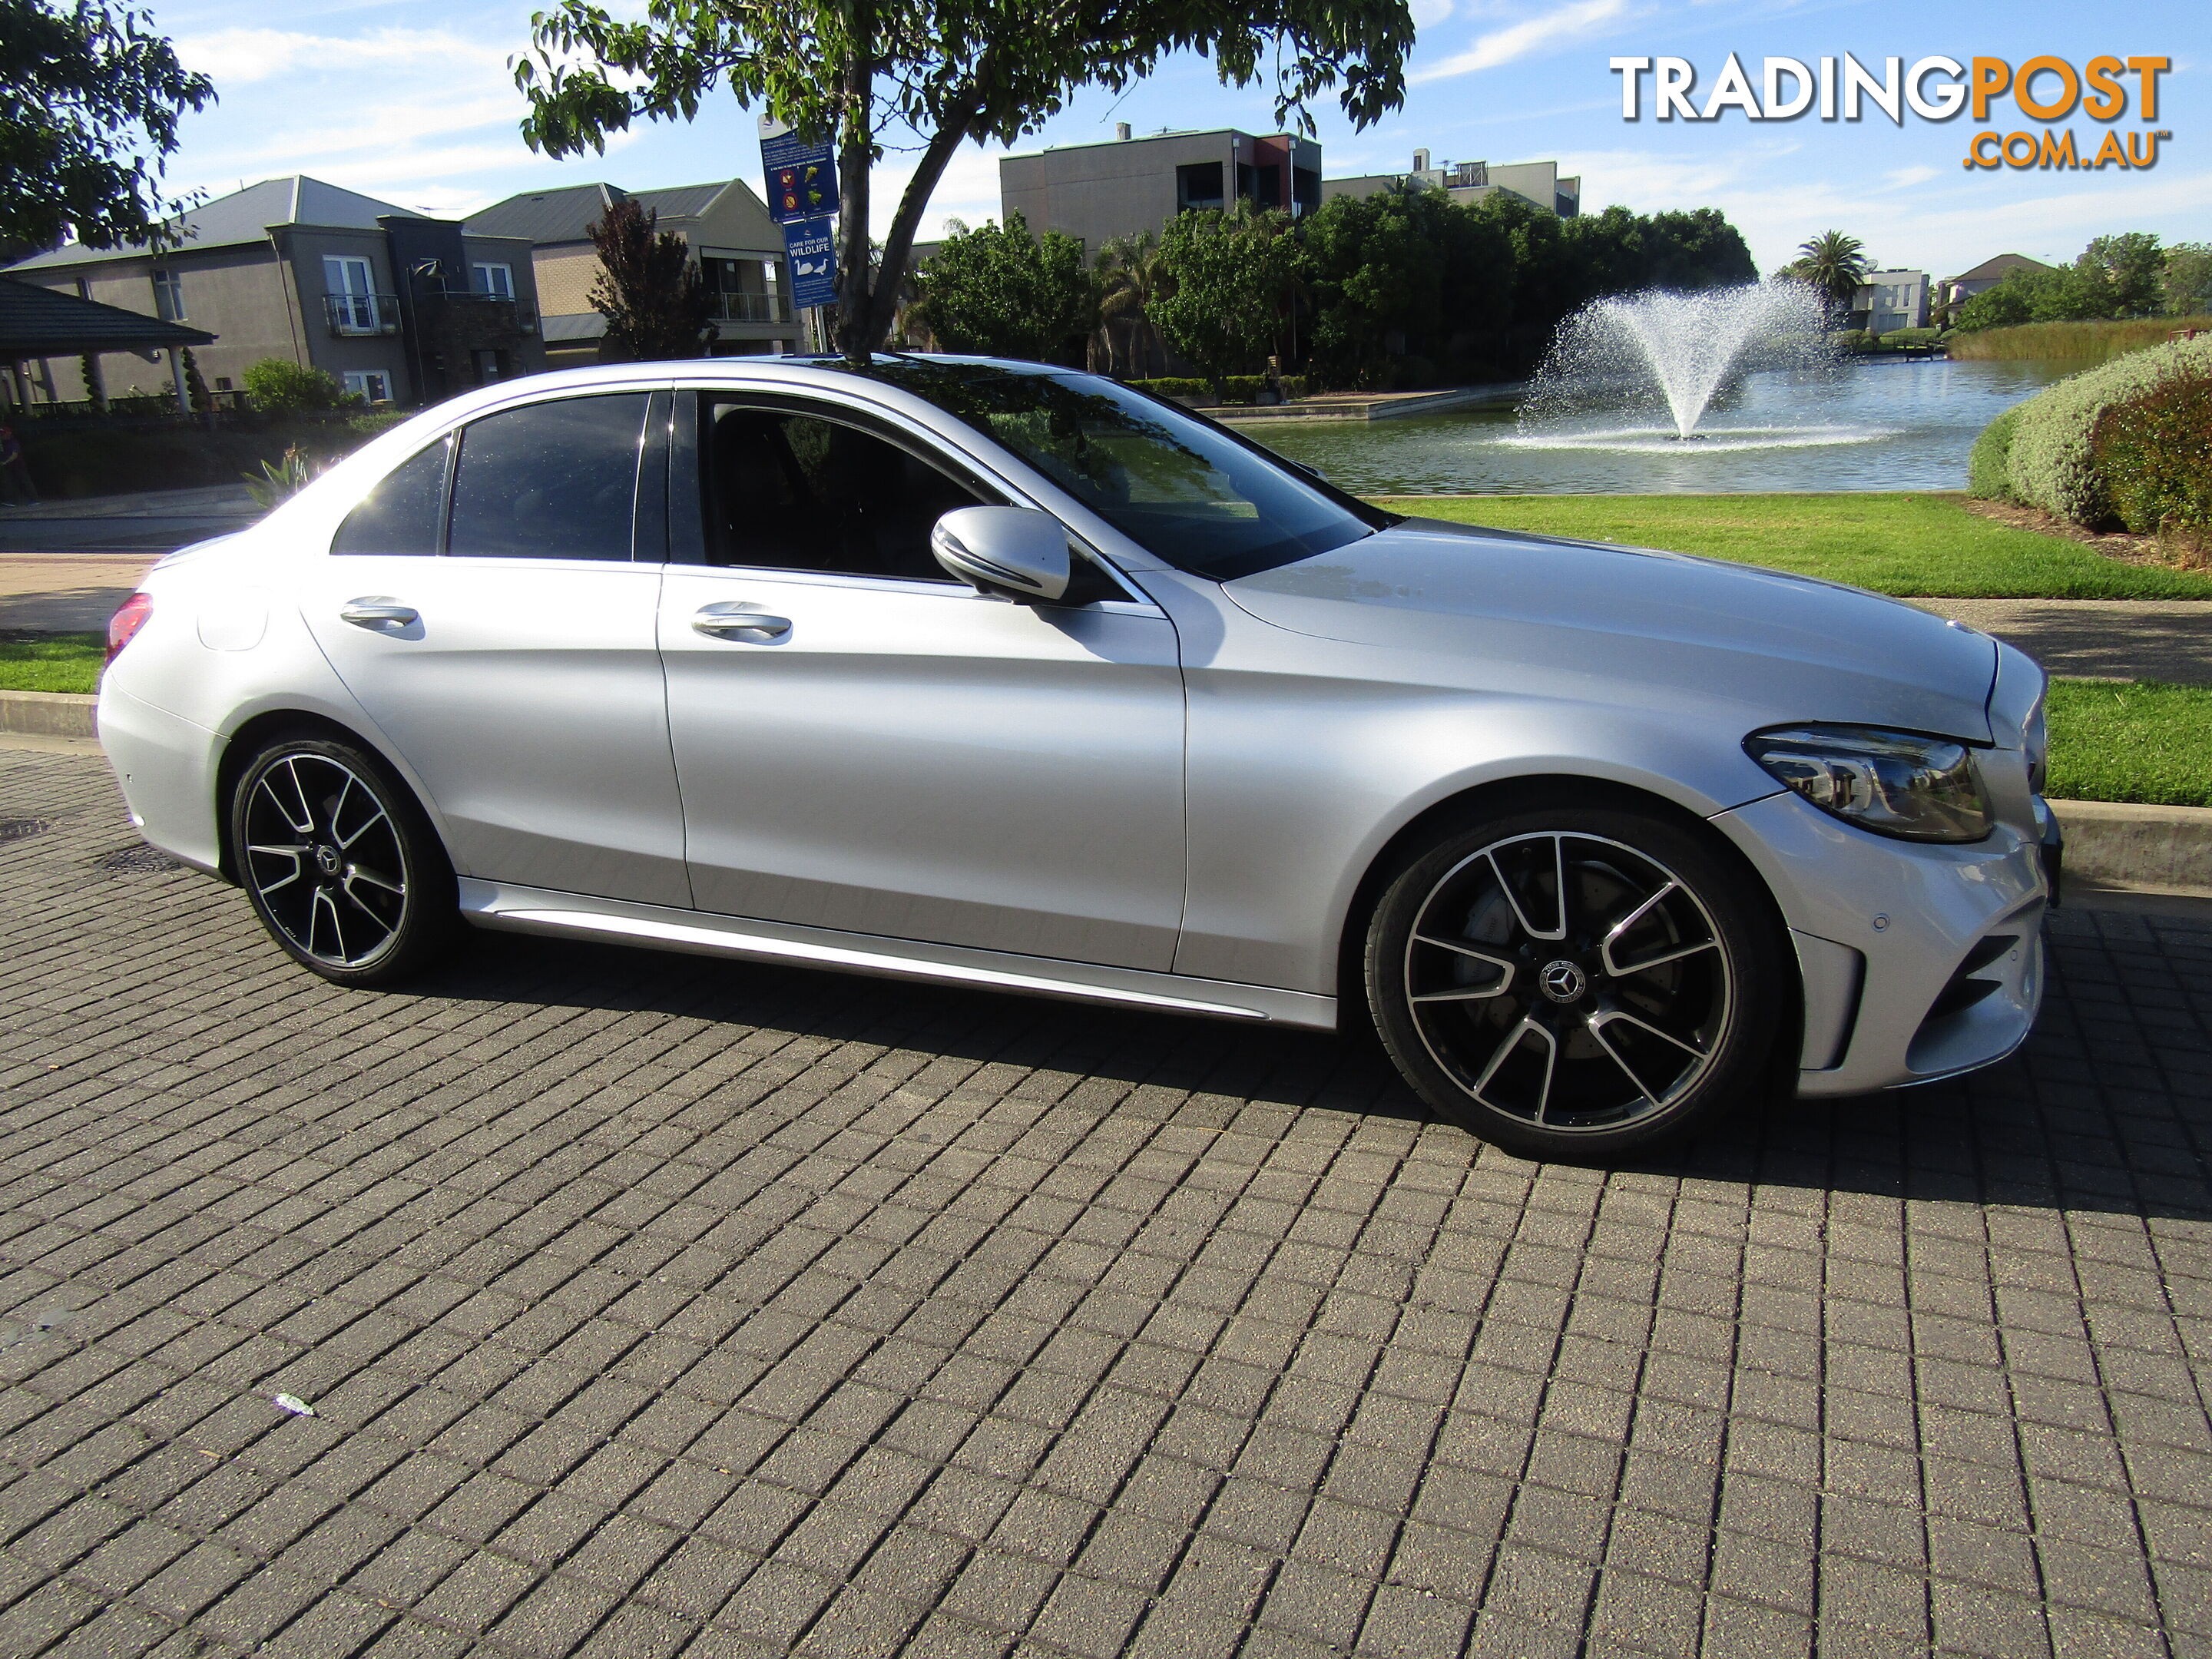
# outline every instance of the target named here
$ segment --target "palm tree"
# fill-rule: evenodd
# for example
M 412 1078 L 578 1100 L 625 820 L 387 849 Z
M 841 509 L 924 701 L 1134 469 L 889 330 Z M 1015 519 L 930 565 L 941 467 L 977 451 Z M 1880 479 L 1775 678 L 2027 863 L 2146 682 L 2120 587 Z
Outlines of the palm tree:
M 1102 243 L 1096 264 L 1099 297 L 1099 331 L 1109 374 L 1122 375 L 1125 368 L 1143 371 L 1153 361 L 1153 331 L 1147 312 L 1151 303 L 1167 294 L 1168 278 L 1154 238 L 1149 232 L 1109 238 Z
M 1800 246 L 1800 258 L 1784 269 L 1784 274 L 1805 283 L 1826 295 L 1834 308 L 1848 313 L 1854 294 L 1875 266 L 1857 239 L 1832 228 Z

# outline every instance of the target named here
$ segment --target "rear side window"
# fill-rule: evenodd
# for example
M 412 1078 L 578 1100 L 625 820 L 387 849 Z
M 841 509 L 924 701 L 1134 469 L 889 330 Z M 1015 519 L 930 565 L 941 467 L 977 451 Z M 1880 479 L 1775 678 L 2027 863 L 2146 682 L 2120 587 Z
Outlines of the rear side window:
M 440 551 L 440 522 L 449 441 L 441 441 L 402 464 L 373 489 L 341 524 L 331 545 L 332 554 L 436 556 Z
M 447 551 L 455 556 L 628 561 L 632 556 L 633 509 L 648 394 L 640 392 L 566 399 L 504 411 L 471 423 L 462 431 L 452 504 Z

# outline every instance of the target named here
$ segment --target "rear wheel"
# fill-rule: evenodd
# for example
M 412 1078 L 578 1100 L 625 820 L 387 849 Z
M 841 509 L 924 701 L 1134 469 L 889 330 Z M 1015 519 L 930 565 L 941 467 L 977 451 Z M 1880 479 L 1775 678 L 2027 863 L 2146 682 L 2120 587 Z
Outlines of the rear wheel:
M 450 945 L 458 924 L 453 873 L 434 831 L 410 793 L 380 762 L 350 745 L 305 735 L 277 739 L 261 750 L 240 776 L 231 799 L 232 840 L 238 872 L 257 915 L 276 942 L 297 961 L 335 982 L 362 986 L 391 982 L 418 969 Z
M 1659 817 L 1628 810 L 1568 806 L 1516 813 L 1441 837 L 1388 888 L 1369 928 L 1365 976 L 1376 1024 L 1398 1068 L 1430 1104 L 1483 1138 L 1526 1156 L 1603 1158 L 1686 1134 L 1737 1102 L 1763 1094 L 1784 1010 L 1786 963 L 1778 928 L 1744 873 L 1687 830 Z

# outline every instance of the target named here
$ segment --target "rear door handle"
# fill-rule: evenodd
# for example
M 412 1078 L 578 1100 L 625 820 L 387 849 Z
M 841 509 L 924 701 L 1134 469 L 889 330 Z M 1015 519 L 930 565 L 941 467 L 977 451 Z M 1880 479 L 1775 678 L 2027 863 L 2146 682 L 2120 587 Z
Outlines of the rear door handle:
M 338 613 L 342 621 L 373 630 L 406 628 L 420 622 L 419 613 L 413 608 L 399 604 L 386 596 L 372 596 L 354 599 L 343 605 Z
M 696 612 L 691 623 L 694 631 L 709 637 L 772 643 L 789 635 L 793 625 L 787 618 L 758 611 L 739 602 L 708 605 Z

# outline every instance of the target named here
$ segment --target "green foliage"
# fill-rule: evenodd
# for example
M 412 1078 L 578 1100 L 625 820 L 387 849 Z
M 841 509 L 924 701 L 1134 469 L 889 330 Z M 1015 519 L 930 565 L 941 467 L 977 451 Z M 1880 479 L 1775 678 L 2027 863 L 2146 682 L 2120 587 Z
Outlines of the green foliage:
M 258 477 L 252 472 L 242 473 L 250 497 L 266 512 L 305 488 L 314 474 L 307 456 L 297 447 L 292 447 L 275 462 L 264 460 L 259 465 Z
M 1173 290 L 1150 307 L 1152 320 L 1170 348 L 1202 371 L 1218 397 L 1226 377 L 1261 370 L 1282 333 L 1300 260 L 1286 214 L 1209 211 L 1182 214 L 1169 222 L 1162 236 L 1160 258 Z
M 1799 246 L 1799 258 L 1784 269 L 1782 274 L 1806 283 L 1827 297 L 1832 311 L 1848 313 L 1856 290 L 1875 267 L 1859 240 L 1832 228 Z
M 2169 307 L 2165 280 L 2169 255 L 2154 234 L 2135 232 L 2094 239 L 2070 266 L 2052 269 L 2015 269 L 1992 288 L 1969 298 L 1959 310 L 1954 326 L 1970 332 L 2039 323 L 2096 320 L 2148 315 Z
M 2212 311 L 2212 243 L 2179 243 L 2166 249 L 2160 282 L 2164 308 L 2171 316 L 2184 317 Z
M 99 676 L 105 664 L 105 635 L 93 633 L 67 633 L 27 640 L 0 640 L 0 690 L 91 695 L 96 691 Z
M 1095 267 L 1098 313 L 1097 327 L 1107 374 L 1119 375 L 1144 371 L 1164 355 L 1149 309 L 1171 286 L 1155 237 L 1146 233 L 1106 239 L 1099 251 Z
M 840 192 L 838 343 L 856 362 L 884 343 L 898 308 L 914 237 L 945 166 L 969 139 L 1009 143 L 1036 128 L 1085 87 L 1124 90 L 1176 51 L 1208 56 L 1224 85 L 1273 80 L 1275 121 L 1313 130 L 1308 106 L 1333 87 L 1354 127 L 1365 128 L 1403 101 L 1403 63 L 1415 36 L 1406 0 L 1255 0 L 1230 8 L 1198 0 L 1080 0 L 1050 7 L 1024 0 L 647 0 L 641 16 L 585 0 L 562 0 L 532 16 L 532 51 L 515 64 L 515 82 L 531 102 L 522 134 L 532 147 L 556 156 L 599 149 L 634 119 L 693 119 L 708 93 L 726 84 L 741 104 L 836 145 Z M 922 140 L 877 258 L 870 249 L 872 173 L 886 130 Z
M 215 100 L 208 77 L 184 70 L 168 40 L 153 33 L 149 14 L 98 0 L 57 6 L 47 0 L 0 0 L 0 248 L 40 249 L 55 246 L 69 233 L 91 248 L 175 240 L 174 228 L 162 222 L 190 204 L 164 198 L 160 185 L 164 164 L 176 149 L 178 118 Z
M 385 410 L 354 416 L 345 422 L 346 431 L 365 438 L 375 436 L 412 417 L 407 410 Z
M 213 431 L 176 425 L 148 428 L 73 422 L 52 431 L 40 430 L 38 422 L 24 422 L 17 428 L 40 493 L 47 499 L 72 499 L 144 490 L 231 484 L 295 447 L 319 463 L 349 452 L 365 440 L 343 421 L 277 420 L 259 429 Z
M 1134 387 L 1161 397 L 1206 403 L 1214 397 L 1213 388 L 1205 380 L 1188 377 L 1161 377 L 1126 382 Z M 1231 404 L 1256 404 L 1267 383 L 1265 375 L 1234 375 L 1224 377 L 1221 388 L 1222 402 Z M 1306 397 L 1309 385 L 1304 376 L 1279 376 L 1279 389 L 1286 401 Z
M 2009 406 L 1991 421 L 1977 438 L 1970 452 L 1968 494 L 1978 499 L 2014 501 L 2010 477 L 2010 453 L 2025 403 Z
M 1826 495 L 1507 495 L 1394 498 L 1385 502 L 1395 511 L 1575 538 L 1665 549 L 1770 567 L 1905 597 L 2212 599 L 2212 576 L 2160 566 L 2120 562 L 2068 538 L 2004 526 L 1968 511 L 1958 495 L 1850 492 Z
M 2093 365 L 2127 353 L 2165 343 L 2171 335 L 2194 326 L 2201 331 L 2212 331 L 2212 314 L 2187 317 L 2042 323 L 1953 335 L 1946 343 L 1949 355 L 1954 358 L 1984 360 L 2073 361 Z
M 212 398 L 198 364 L 193 350 L 188 347 L 182 351 L 181 361 L 189 406 L 192 410 L 204 412 L 212 409 Z
M 1057 231 L 1032 237 L 1024 216 L 1017 210 L 1001 225 L 988 222 L 973 229 L 954 222 L 954 232 L 915 275 L 920 296 L 913 313 L 944 350 L 1065 363 L 1092 325 L 1096 304 L 1080 240 Z
M 2009 482 L 2014 498 L 2085 526 L 2098 526 L 2113 520 L 2113 503 L 2092 453 L 2092 440 L 2100 418 L 2111 409 L 2149 392 L 2173 376 L 2212 372 L 2212 336 L 2189 342 L 2177 342 L 2127 356 L 2048 386 L 2024 404 L 2010 453 Z
M 2085 290 L 2096 295 L 2103 316 L 2124 317 L 2153 314 L 2165 308 L 2162 283 L 2166 255 L 2155 234 L 2132 232 L 2093 239 L 2075 267 Z
M 2058 678 L 2051 682 L 2046 706 L 2051 735 L 2049 793 L 2057 799 L 2135 802 L 2150 805 L 2212 806 L 2212 689 L 2142 681 L 2125 683 Z
M 599 354 L 604 362 L 649 362 L 702 357 L 717 331 L 709 320 L 714 301 L 684 240 L 674 233 L 657 232 L 657 214 L 625 198 L 608 207 L 603 217 L 586 228 L 599 258 L 600 270 L 589 295 L 592 304 L 607 321 Z
M 326 370 L 272 356 L 251 364 L 241 374 L 242 386 L 255 409 L 270 413 L 331 410 L 344 406 L 348 396 L 340 382 Z
M 2112 512 L 2130 530 L 2141 533 L 2180 533 L 2197 538 L 2212 532 L 2212 357 L 2201 368 L 2169 376 L 2153 390 L 2108 409 L 2096 423 L 2091 440 L 2091 461 Z
M 1850 354 L 1863 354 L 1875 349 L 1877 337 L 1868 330 L 1842 330 L 1832 331 L 1828 337 L 1837 351 Z
M 1910 327 L 1889 331 L 1876 337 L 1877 349 L 1886 350 L 1915 349 L 1934 345 L 1941 340 L 1943 331 L 1932 327 Z

